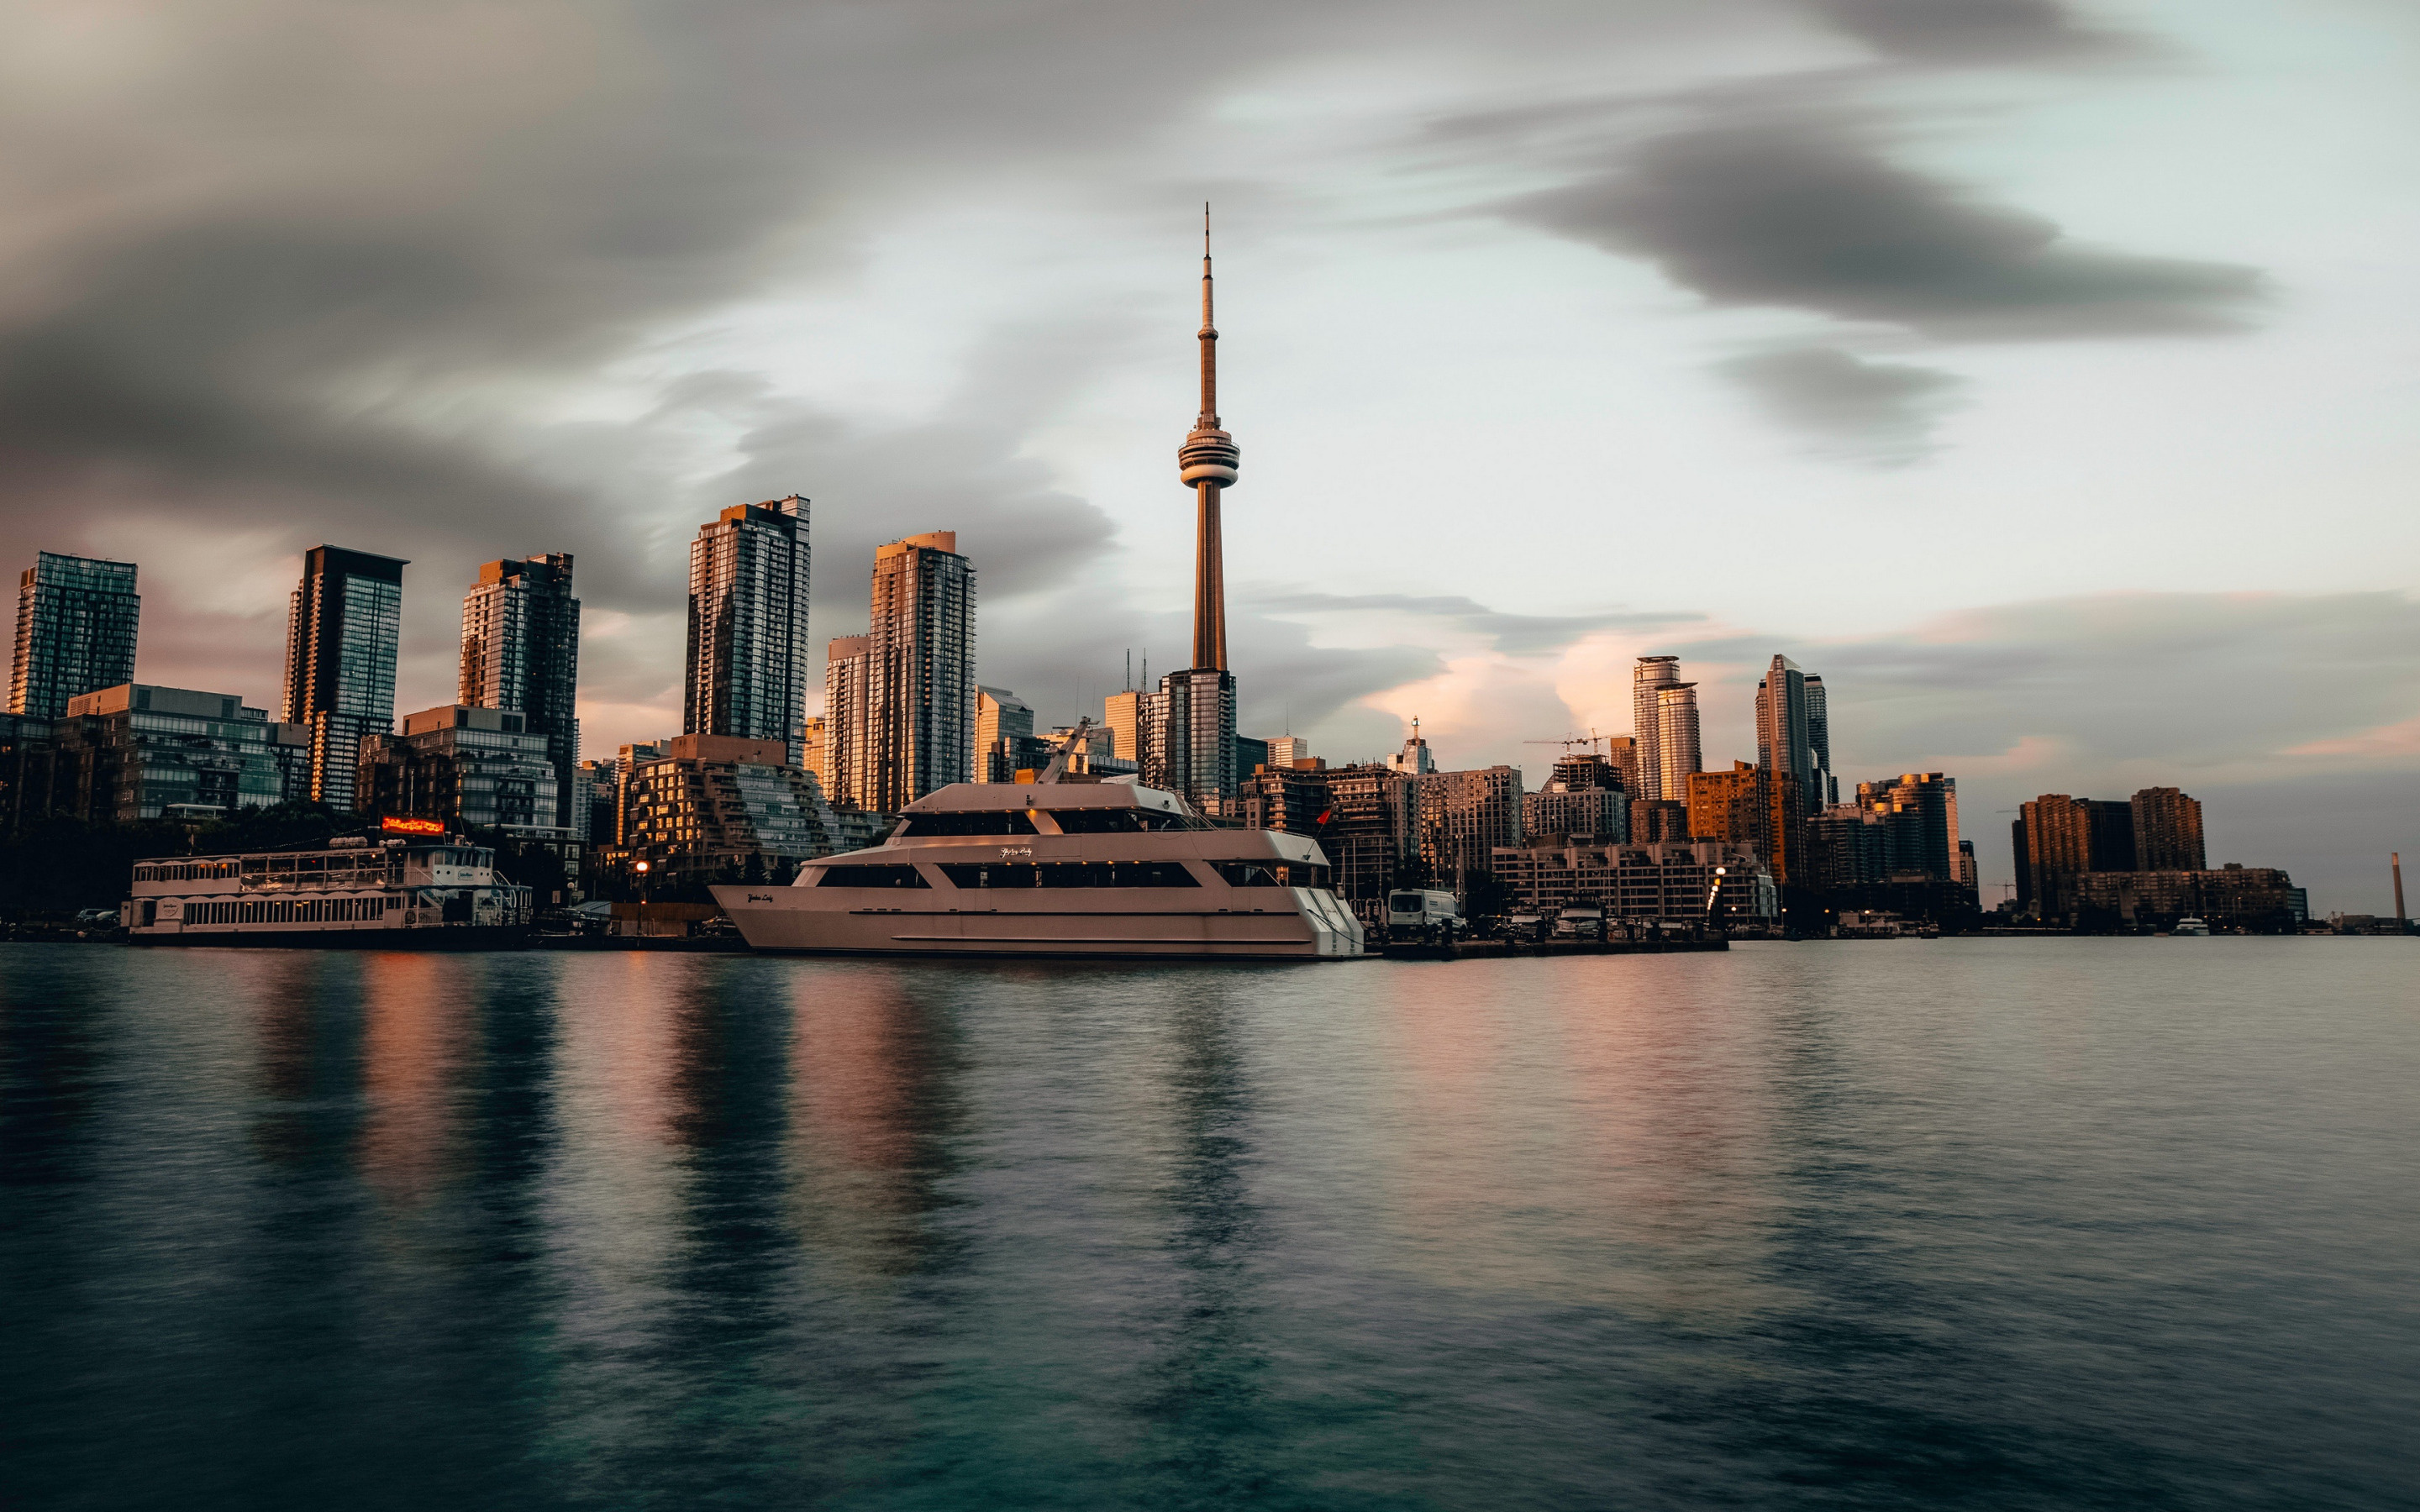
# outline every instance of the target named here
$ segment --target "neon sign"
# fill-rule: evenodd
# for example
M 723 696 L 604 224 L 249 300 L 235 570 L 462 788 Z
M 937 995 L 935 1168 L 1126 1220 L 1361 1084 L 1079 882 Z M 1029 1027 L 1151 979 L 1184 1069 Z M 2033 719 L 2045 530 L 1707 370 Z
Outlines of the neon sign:
M 382 833 L 436 836 L 442 836 L 446 829 L 442 821 L 410 817 L 389 816 L 381 819 L 380 826 Z

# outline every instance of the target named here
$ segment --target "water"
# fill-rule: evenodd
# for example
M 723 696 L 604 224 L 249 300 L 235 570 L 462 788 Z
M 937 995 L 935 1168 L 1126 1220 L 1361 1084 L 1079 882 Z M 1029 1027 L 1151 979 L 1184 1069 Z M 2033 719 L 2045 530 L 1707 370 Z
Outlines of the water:
M 1670 1506 L 2412 1507 L 2420 1427 L 2420 1002 L 2411 941 L 2219 939 L 1751 944 L 1725 955 L 1221 968 L 842 963 L 642 954 L 458 957 L 0 946 L 0 1505 L 1667 1508 Z

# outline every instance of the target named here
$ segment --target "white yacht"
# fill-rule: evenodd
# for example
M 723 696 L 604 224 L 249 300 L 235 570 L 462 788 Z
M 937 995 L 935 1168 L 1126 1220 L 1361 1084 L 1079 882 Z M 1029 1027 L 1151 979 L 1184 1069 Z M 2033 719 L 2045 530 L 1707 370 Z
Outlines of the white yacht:
M 2211 933 L 2206 921 L 2196 917 L 2186 917 L 2179 919 L 2171 933 L 2178 936 L 2209 936 Z
M 442 949 L 495 949 L 520 944 L 534 921 L 531 888 L 497 877 L 492 849 L 442 838 L 423 843 L 347 837 L 319 849 L 161 858 L 137 862 L 121 918 L 130 941 L 140 944 Z
M 1200 817 L 1178 795 L 1125 781 L 1058 780 L 1055 768 L 1026 783 L 953 783 L 908 806 L 898 828 L 879 846 L 807 862 L 790 887 L 716 886 L 712 893 L 752 949 L 769 951 L 1187 959 L 1338 959 L 1363 955 L 1363 928 L 1331 888 L 1328 859 L 1314 841 L 1286 832 L 1218 827 Z

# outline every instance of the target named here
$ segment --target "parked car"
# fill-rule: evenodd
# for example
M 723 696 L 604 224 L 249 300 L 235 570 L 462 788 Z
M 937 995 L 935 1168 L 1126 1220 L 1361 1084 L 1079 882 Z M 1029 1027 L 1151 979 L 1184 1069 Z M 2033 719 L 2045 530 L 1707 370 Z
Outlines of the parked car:
M 1601 940 L 1606 937 L 1605 918 L 1602 909 L 1591 905 L 1571 905 L 1561 910 L 1555 922 L 1555 933 L 1558 937 L 1576 939 Z
M 82 928 L 115 928 L 120 921 L 120 911 L 116 908 L 94 908 L 81 911 L 75 917 L 75 923 Z

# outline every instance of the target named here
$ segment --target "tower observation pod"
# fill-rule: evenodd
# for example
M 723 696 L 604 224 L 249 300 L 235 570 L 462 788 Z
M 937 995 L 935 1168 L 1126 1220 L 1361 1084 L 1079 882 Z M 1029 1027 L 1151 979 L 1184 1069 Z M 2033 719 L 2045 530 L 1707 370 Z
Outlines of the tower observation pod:
M 1204 252 L 1202 283 L 1202 323 L 1199 334 L 1201 403 L 1197 421 L 1179 450 L 1180 479 L 1197 492 L 1197 579 L 1192 668 L 1223 671 L 1227 666 L 1227 641 L 1224 617 L 1223 550 L 1220 531 L 1220 492 L 1236 481 L 1240 453 L 1231 435 L 1221 427 L 1217 409 L 1216 345 L 1218 335 L 1214 323 L 1209 206 L 1204 204 Z

